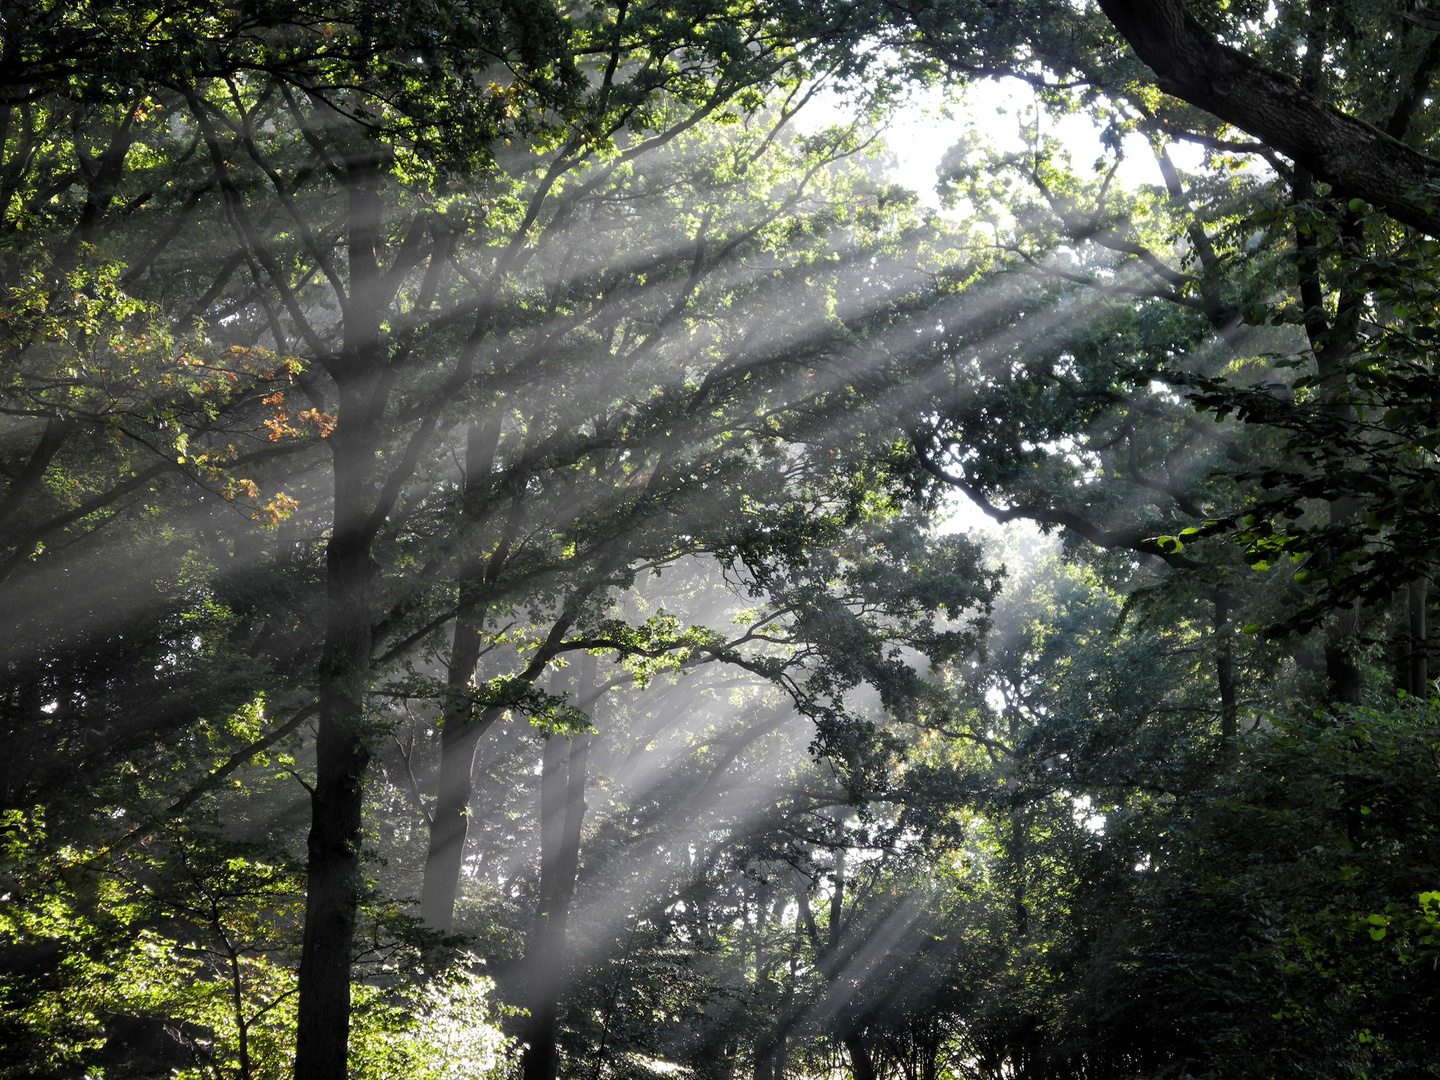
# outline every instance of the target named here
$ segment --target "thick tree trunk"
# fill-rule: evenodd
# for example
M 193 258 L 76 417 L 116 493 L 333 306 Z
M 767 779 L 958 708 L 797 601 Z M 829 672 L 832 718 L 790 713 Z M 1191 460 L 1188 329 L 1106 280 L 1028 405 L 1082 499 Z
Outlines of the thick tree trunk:
M 354 459 L 371 457 L 368 446 L 359 441 L 337 445 L 335 459 L 337 499 L 336 523 L 327 552 L 327 603 L 326 638 L 321 661 L 315 783 L 312 792 L 312 823 L 308 841 L 307 903 L 299 978 L 296 1080 L 345 1080 L 350 1008 L 350 962 L 356 915 L 362 888 L 360 856 L 364 775 L 369 759 L 364 716 L 370 677 L 373 569 L 368 539 L 354 512 L 354 503 L 364 497 L 361 481 L 369 464 Z
M 50 464 L 77 425 L 69 418 L 50 416 L 45 422 L 39 438 L 23 469 L 9 481 L 9 486 L 0 504 L 0 543 L 8 544 L 11 538 L 10 522 L 27 499 L 39 486 Z
M 451 685 L 451 703 L 464 702 L 463 716 L 459 710 L 444 728 L 439 791 L 431 829 L 422 889 L 422 916 L 430 926 L 443 930 L 452 927 L 455 902 L 458 896 L 473 788 L 474 764 L 481 737 L 506 712 L 503 707 L 489 707 L 476 719 L 468 721 L 468 695 Z M 553 648 L 569 626 L 568 617 L 563 615 L 552 628 L 551 641 L 537 653 L 519 677 L 520 682 L 531 683 L 542 674 L 555 654 Z M 461 670 L 452 655 L 452 679 Z
M 843 816 L 835 817 L 835 833 L 837 844 L 834 857 L 834 885 L 830 901 L 826 950 L 821 966 L 833 988 L 843 966 L 841 951 L 847 871 L 846 849 L 843 845 L 844 839 Z M 877 1074 L 873 1061 L 856 1019 L 856 1003 L 850 990 L 841 1008 L 838 1019 L 840 1039 L 850 1059 L 853 1080 L 876 1080 Z
M 772 892 L 768 882 L 763 884 L 756 898 L 755 943 L 755 973 L 758 993 L 755 1008 L 773 1018 L 769 1027 L 756 1037 L 752 1049 L 755 1080 L 784 1080 L 788 1057 L 788 1034 L 797 1020 L 793 989 L 798 959 L 797 952 L 808 919 L 797 920 L 794 934 L 788 936 L 788 946 L 783 950 L 772 947 L 773 935 L 783 932 L 784 914 L 791 901 L 789 890 L 781 889 Z
M 308 841 L 306 914 L 298 982 L 296 1080 L 347 1080 L 352 946 L 363 881 L 360 865 L 364 777 L 369 758 L 365 713 L 370 682 L 375 571 L 371 550 L 374 533 L 372 482 L 384 396 L 379 327 L 383 309 L 376 252 L 380 213 L 374 170 L 359 170 L 349 186 L 347 254 L 352 278 L 341 354 L 330 365 L 338 390 L 338 421 L 330 440 L 334 472 L 333 526 L 327 547 L 325 640 L 317 673 L 319 706 L 311 828 Z
M 538 904 L 528 943 L 526 965 L 528 972 L 527 1000 L 529 1015 L 524 1026 L 523 1080 L 554 1080 L 558 1070 L 558 1057 L 555 1037 L 559 972 L 562 951 L 558 940 L 564 931 L 564 914 L 558 908 L 557 899 L 568 787 L 566 771 L 569 743 L 559 734 L 549 736 L 544 745 L 540 791 L 540 871 Z
M 842 1041 L 850 1060 L 853 1080 L 877 1080 L 878 1075 L 872 1058 L 864 1040 L 860 1033 L 852 1029 L 845 1034 Z
M 1360 670 L 1353 654 L 1359 627 L 1358 600 L 1355 606 L 1334 611 L 1326 623 L 1324 651 L 1330 699 L 1337 704 L 1356 705 L 1361 703 L 1363 686 Z
M 590 733 L 582 732 L 571 736 L 567 767 L 567 796 L 565 820 L 562 838 L 562 860 L 560 874 L 563 890 L 563 903 L 567 913 L 572 899 L 579 870 L 579 853 L 585 813 L 587 806 L 585 799 L 591 739 Z

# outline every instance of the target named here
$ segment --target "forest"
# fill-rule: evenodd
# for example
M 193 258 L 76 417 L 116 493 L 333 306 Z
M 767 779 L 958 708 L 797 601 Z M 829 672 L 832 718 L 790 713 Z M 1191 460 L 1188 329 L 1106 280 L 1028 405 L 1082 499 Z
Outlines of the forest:
M 1422 1080 L 1440 1072 L 1440 756 L 1430 589 L 1440 541 L 1440 7 L 1405 0 L 0 0 L 0 801 L 0 1079 L 49 1080 Z M 943 164 L 914 191 L 889 168 L 886 128 L 919 92 L 964 101 L 1000 80 L 1027 95 L 1007 144 L 955 106 L 927 121 Z M 1099 132 L 1098 158 L 1085 160 L 1055 132 L 1080 121 Z

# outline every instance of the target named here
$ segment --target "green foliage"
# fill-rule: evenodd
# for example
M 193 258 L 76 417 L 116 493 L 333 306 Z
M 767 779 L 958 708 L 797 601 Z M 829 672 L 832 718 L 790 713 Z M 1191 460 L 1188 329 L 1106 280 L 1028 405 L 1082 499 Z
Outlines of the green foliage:
M 1429 1076 L 1436 989 L 1435 707 L 1389 697 L 1377 662 L 1365 672 L 1373 707 L 1281 708 L 1324 696 L 1317 676 L 1377 660 L 1385 635 L 1425 651 L 1383 608 L 1399 588 L 1428 575 L 1436 549 L 1435 246 L 1157 90 L 1093 4 L 635 4 L 267 2 L 6 6 L 0 396 L 0 640 L 4 870 L 0 915 L 0 1067 L 7 1076 L 281 1077 L 294 1054 L 305 821 L 332 797 L 310 762 L 312 720 L 333 745 L 336 685 L 348 695 L 349 785 L 366 818 L 343 839 L 356 934 L 352 1076 L 497 1077 L 512 1069 L 518 1019 L 492 999 L 527 1000 L 545 920 L 571 921 L 558 1041 L 571 1075 L 779 1078 L 785 1069 L 893 1077 Z M 1086 112 L 1104 127 L 1105 159 L 1086 172 L 1028 120 L 1023 152 L 999 155 L 969 136 L 945 158 L 942 187 L 958 222 L 878 178 L 859 127 L 788 130 L 816 75 L 848 78 L 876 117 L 901 84 L 942 70 L 1024 77 L 1051 114 Z M 1205 28 L 1358 115 L 1424 148 L 1435 48 L 1392 4 L 1190 5 Z M 458 937 L 424 931 L 409 914 L 455 745 L 464 738 L 482 792 L 466 806 Z M 1066 537 L 1007 553 L 1008 577 L 968 538 L 932 530 L 945 491 Z M 556 825 L 535 811 L 563 756 L 574 905 L 554 891 Z M 1123 191 L 1115 165 L 1132 134 L 1149 138 L 1164 183 Z M 1192 175 L 1168 158 L 1177 136 L 1209 147 Z M 603 687 L 552 678 L 567 666 L 605 670 Z M 1365 603 L 1346 638 L 1336 604 Z M 345 671 L 335 642 L 364 631 Z
M 0 931 L 9 954 L 26 960 L 11 967 L 4 989 L 7 1019 L 6 1075 L 34 1075 L 78 1067 L 104 1070 L 106 1075 L 132 1075 L 150 1053 L 184 1076 L 284 1076 L 293 1039 L 294 969 L 289 958 L 302 900 L 292 868 L 231 844 L 200 841 L 181 835 L 146 835 L 130 852 L 56 845 L 47 836 L 43 808 L 7 814 L 5 864 L 8 895 Z
M 295 867 L 234 843 L 177 834 L 144 836 L 132 852 L 55 848 L 47 841 L 42 812 L 7 814 L 4 861 L 7 901 L 0 924 L 0 940 L 11 959 L 4 990 L 5 1076 L 52 1075 L 78 1069 L 107 1077 L 150 1075 L 146 1070 L 164 1066 L 185 1080 L 214 1076 L 264 1080 L 289 1075 L 293 1056 L 298 932 L 304 897 Z M 355 1031 L 357 1075 L 376 1080 L 415 1076 L 436 1078 L 502 1076 L 510 1047 L 496 1023 L 491 981 L 458 964 L 432 980 L 394 982 L 394 977 L 361 988 Z
M 1433 454 L 1440 436 L 1435 429 L 1434 332 L 1430 318 L 1436 248 L 1431 240 L 1395 237 L 1392 226 L 1371 216 L 1350 217 L 1329 203 L 1292 209 L 1287 221 L 1308 220 L 1318 257 L 1325 260 L 1334 288 L 1351 298 L 1366 297 L 1378 316 L 1353 346 L 1346 345 L 1339 371 L 1329 375 L 1289 373 L 1309 366 L 1303 357 L 1283 358 L 1276 365 L 1282 378 L 1238 386 L 1224 379 L 1190 379 L 1195 405 L 1222 418 L 1232 413 L 1248 424 L 1268 426 L 1282 435 L 1282 458 L 1241 472 L 1240 479 L 1254 482 L 1261 493 L 1244 511 L 1206 523 L 1206 533 L 1230 532 L 1243 545 L 1251 562 L 1270 564 L 1286 557 L 1299 564 L 1294 577 L 1308 599 L 1282 625 L 1289 627 L 1311 625 L 1336 603 L 1382 601 L 1426 568 L 1437 546 Z M 1353 507 L 1344 520 L 1327 520 L 1314 512 L 1316 504 L 1344 499 Z M 1256 320 L 1301 320 L 1301 312 L 1280 308 L 1255 311 Z M 1342 228 L 1360 228 L 1363 240 L 1340 236 Z M 1338 327 L 1319 346 L 1346 332 Z
M 358 1005 L 358 1017 L 353 1036 L 357 1075 L 367 1080 L 470 1080 L 496 1080 L 507 1075 L 515 1048 L 496 1023 L 501 1011 L 494 1005 L 494 982 L 460 965 L 428 985 L 388 992 L 368 987 L 363 990 Z

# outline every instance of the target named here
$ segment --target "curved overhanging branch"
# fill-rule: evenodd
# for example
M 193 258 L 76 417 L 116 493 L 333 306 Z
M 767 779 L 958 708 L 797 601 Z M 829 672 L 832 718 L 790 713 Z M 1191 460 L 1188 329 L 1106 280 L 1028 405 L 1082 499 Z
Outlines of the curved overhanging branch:
M 1029 520 L 1041 525 L 1057 525 L 1070 530 L 1096 546 L 1109 550 L 1124 549 L 1159 559 L 1175 569 L 1199 569 L 1203 565 L 1161 543 L 1159 537 L 1148 537 L 1138 533 L 1106 530 L 1076 512 L 1061 508 L 1017 504 L 1007 508 L 996 506 L 977 488 L 945 469 L 923 450 L 919 441 L 912 436 L 918 462 L 930 474 L 943 483 L 961 492 L 979 509 L 997 523 L 1004 524 L 1016 520 Z
M 1099 0 L 1099 7 L 1141 60 L 1155 72 L 1159 88 L 1254 136 L 1347 195 L 1361 197 L 1404 224 L 1440 238 L 1440 210 L 1435 203 L 1440 191 L 1440 161 L 1420 153 L 1377 128 L 1308 93 L 1297 83 L 1223 43 L 1186 12 L 1179 0 Z

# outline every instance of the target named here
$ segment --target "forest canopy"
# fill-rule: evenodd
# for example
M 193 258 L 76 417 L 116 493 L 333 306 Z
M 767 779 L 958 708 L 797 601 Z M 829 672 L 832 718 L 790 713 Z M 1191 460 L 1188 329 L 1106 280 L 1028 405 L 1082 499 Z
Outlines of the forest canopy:
M 788 0 L 63 2 L 0 0 L 0 653 L 6 754 L 0 764 L 0 1076 L 29 1080 L 445 1078 L 994 1080 L 1435 1076 L 1440 947 L 1440 719 L 1431 674 L 1430 581 L 1439 543 L 1440 163 L 1433 100 L 1440 22 L 1424 3 Z M 913 93 L 972 95 L 1000 78 L 1029 87 L 1014 143 L 935 115 L 932 138 L 948 147 L 931 191 L 910 191 L 886 168 L 885 129 Z M 1049 132 L 1078 115 L 1100 132 L 1099 159 L 1084 162 Z M 961 504 L 993 527 L 960 532 L 949 518 Z

